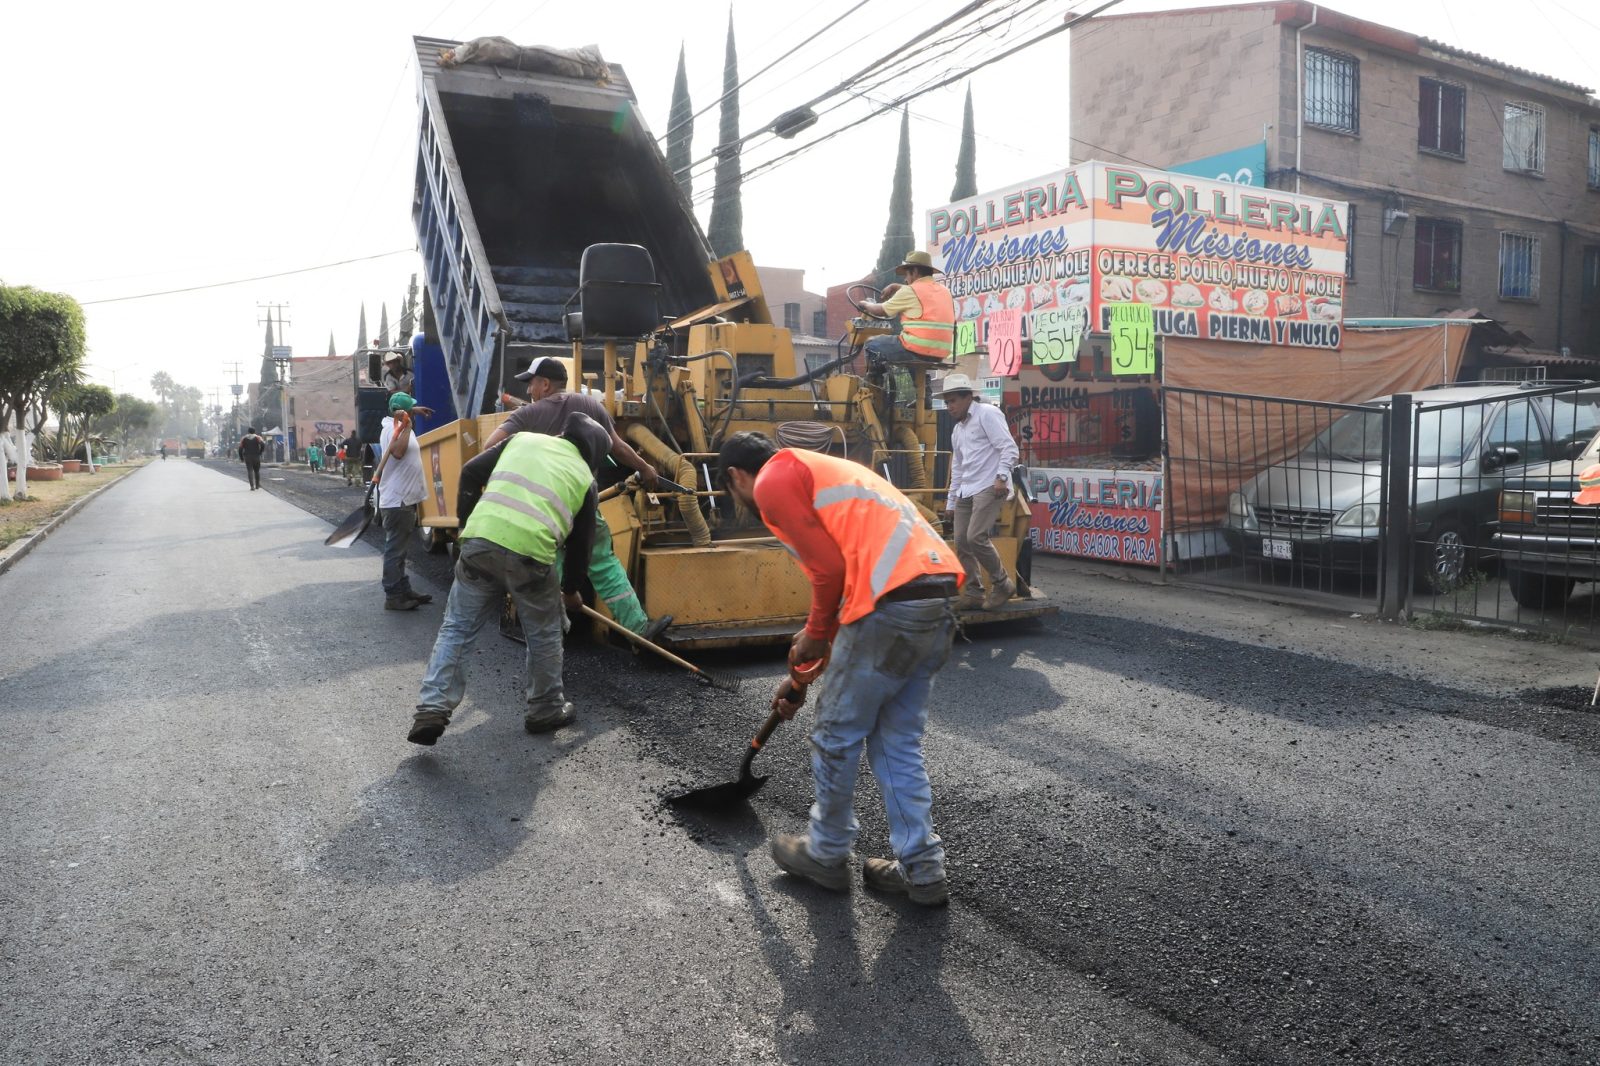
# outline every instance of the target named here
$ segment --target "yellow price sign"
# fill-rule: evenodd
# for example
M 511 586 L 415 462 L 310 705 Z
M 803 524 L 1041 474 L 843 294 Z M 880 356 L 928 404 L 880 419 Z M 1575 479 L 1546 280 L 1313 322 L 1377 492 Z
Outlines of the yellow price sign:
M 1053 365 L 1075 361 L 1087 318 L 1082 305 L 1064 309 L 1041 310 L 1033 315 L 1031 345 L 1032 361 L 1034 365 Z
M 1120 303 L 1113 306 L 1110 325 L 1112 344 L 1112 370 L 1114 375 L 1148 376 L 1155 374 L 1155 339 L 1152 308 L 1148 304 Z

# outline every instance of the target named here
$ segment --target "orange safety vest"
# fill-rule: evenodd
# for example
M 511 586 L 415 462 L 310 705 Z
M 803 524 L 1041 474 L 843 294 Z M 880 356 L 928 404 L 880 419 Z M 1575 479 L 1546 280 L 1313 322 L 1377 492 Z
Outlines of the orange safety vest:
M 810 469 L 814 485 L 813 505 L 825 531 L 839 547 L 846 569 L 839 619 L 846 626 L 874 611 L 878 597 L 921 576 L 948 575 L 959 585 L 965 572 L 946 542 L 891 483 L 859 463 L 802 449 L 783 449 Z M 773 527 L 774 534 L 799 558 L 782 531 Z
M 952 295 L 943 285 L 926 276 L 917 280 L 910 285 L 921 303 L 921 314 L 919 318 L 903 317 L 900 342 L 908 351 L 934 360 L 948 360 L 953 352 L 955 309 Z

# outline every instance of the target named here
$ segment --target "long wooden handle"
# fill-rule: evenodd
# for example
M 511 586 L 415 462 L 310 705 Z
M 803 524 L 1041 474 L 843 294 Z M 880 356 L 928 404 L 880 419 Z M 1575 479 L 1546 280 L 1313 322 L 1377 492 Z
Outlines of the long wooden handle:
M 673 663 L 698 674 L 704 674 L 703 670 L 686 660 L 633 632 L 624 626 L 583 603 L 581 609 L 583 613 L 606 625 L 626 638 L 634 644 L 652 651 Z

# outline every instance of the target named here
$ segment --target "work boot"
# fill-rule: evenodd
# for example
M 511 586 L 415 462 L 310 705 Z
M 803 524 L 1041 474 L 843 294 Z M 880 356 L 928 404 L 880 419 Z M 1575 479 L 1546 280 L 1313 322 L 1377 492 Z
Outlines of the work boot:
M 408 611 L 415 610 L 424 601 L 411 594 L 401 594 L 394 596 L 390 596 L 385 599 L 384 609 L 394 611 Z
M 969 579 L 963 584 L 961 593 L 957 598 L 954 605 L 956 610 L 973 610 L 982 606 L 984 601 L 984 590 L 980 581 Z
M 413 724 L 407 737 L 408 742 L 426 746 L 433 746 L 445 730 L 450 720 L 449 715 L 441 711 L 419 710 L 414 716 Z
M 948 881 L 944 879 L 925 884 L 912 883 L 899 863 L 893 859 L 869 858 L 863 861 L 863 880 L 867 887 L 886 893 L 908 896 L 912 901 L 920 905 L 932 907 L 943 906 L 948 902 Z
M 575 707 L 570 701 L 565 703 L 557 710 L 529 710 L 525 716 L 525 728 L 528 733 L 535 734 L 553 731 L 569 724 L 575 720 Z
M 1016 590 L 1015 582 L 1008 575 L 1004 575 L 996 581 L 984 596 L 982 602 L 982 607 L 987 610 L 995 610 L 1005 605 L 1014 594 Z
M 770 852 L 777 865 L 787 873 L 807 879 L 824 888 L 834 891 L 848 891 L 850 879 L 847 862 L 843 861 L 833 864 L 826 864 L 814 858 L 809 851 L 808 838 L 804 835 L 791 834 L 777 836 L 770 844 Z
M 417 593 L 413 591 L 408 594 L 420 605 L 424 605 L 429 604 L 433 601 L 433 597 L 429 594 Z
M 639 635 L 645 640 L 656 644 L 664 632 L 672 625 L 673 615 L 665 614 L 649 622 Z

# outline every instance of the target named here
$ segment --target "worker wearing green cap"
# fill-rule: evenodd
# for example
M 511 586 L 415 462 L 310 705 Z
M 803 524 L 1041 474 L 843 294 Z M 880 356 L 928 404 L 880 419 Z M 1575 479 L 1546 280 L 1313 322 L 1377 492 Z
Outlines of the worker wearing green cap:
M 388 456 L 378 477 L 377 506 L 385 536 L 382 577 L 386 610 L 409 611 L 432 601 L 431 595 L 414 592 L 406 572 L 406 553 L 417 518 L 416 507 L 426 496 L 419 446 L 412 429 L 412 416 L 426 417 L 433 413 L 431 409 L 418 405 L 411 395 L 397 391 L 388 400 L 389 417 L 383 419 L 379 454 Z

